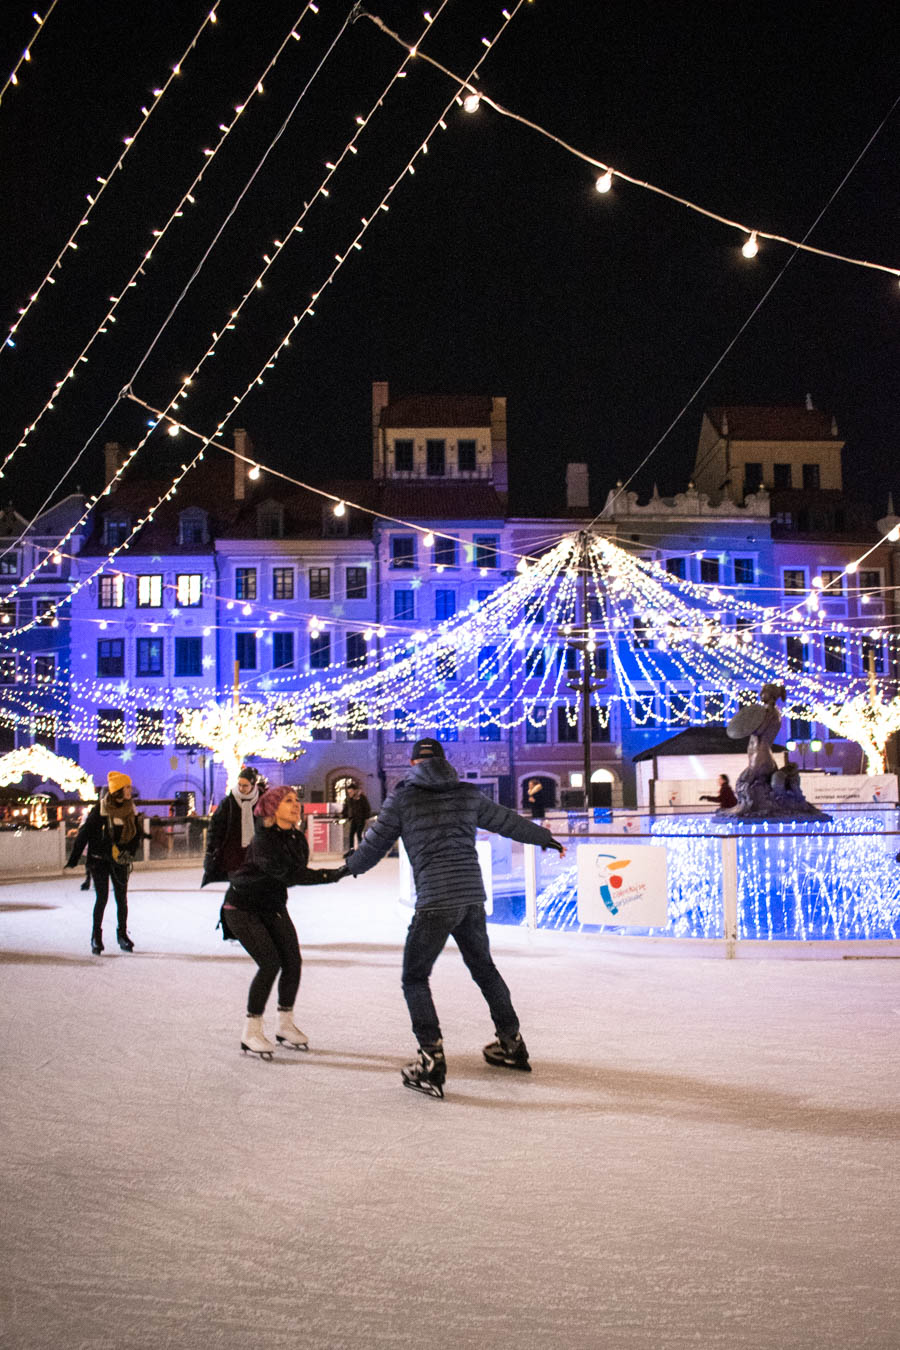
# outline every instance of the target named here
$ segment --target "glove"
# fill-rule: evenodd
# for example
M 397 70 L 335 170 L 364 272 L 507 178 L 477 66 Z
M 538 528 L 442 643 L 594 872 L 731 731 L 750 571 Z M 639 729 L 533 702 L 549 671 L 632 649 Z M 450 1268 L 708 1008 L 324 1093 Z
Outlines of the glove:
M 348 869 L 344 866 L 332 869 L 319 869 L 319 875 L 323 883 L 334 883 L 339 881 L 348 875 Z
M 73 869 L 78 866 L 78 862 L 70 858 L 64 865 L 64 869 Z
M 565 851 L 564 846 L 554 839 L 547 845 L 542 846 L 542 851 L 546 851 L 547 848 L 551 848 L 557 851 L 561 856 Z

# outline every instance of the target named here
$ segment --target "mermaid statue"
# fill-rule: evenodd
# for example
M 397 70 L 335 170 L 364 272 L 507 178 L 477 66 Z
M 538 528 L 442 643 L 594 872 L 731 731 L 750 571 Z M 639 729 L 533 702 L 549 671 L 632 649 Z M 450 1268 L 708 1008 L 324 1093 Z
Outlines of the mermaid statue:
M 801 789 L 798 766 L 785 758 L 784 768 L 778 768 L 772 749 L 780 729 L 782 718 L 776 702 L 785 700 L 786 692 L 783 685 L 767 684 L 760 691 L 760 702 L 741 708 L 726 726 L 727 735 L 733 739 L 742 739 L 749 735 L 747 767 L 740 775 L 735 785 L 737 806 L 719 810 L 715 817 L 764 820 L 830 821 L 829 816 L 819 811 L 807 801 Z

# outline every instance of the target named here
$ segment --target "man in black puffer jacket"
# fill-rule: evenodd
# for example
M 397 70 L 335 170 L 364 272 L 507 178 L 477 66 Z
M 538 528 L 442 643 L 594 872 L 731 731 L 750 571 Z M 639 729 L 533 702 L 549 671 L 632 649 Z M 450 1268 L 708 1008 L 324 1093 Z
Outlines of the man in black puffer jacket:
M 492 802 L 472 785 L 460 781 L 436 738 L 425 738 L 414 744 L 411 760 L 413 770 L 388 797 L 356 850 L 346 860 L 347 871 L 354 876 L 364 872 L 385 856 L 399 836 L 410 859 L 416 887 L 416 906 L 404 949 L 402 984 L 419 1048 L 417 1059 L 401 1071 L 404 1085 L 442 1098 L 446 1069 L 440 1027 L 429 987 L 429 975 L 449 936 L 453 936 L 465 963 L 488 1003 L 498 1039 L 484 1048 L 484 1058 L 494 1066 L 530 1071 L 529 1058 L 508 989 L 492 960 L 485 919 L 485 893 L 475 846 L 478 828 L 565 853 L 549 831 Z

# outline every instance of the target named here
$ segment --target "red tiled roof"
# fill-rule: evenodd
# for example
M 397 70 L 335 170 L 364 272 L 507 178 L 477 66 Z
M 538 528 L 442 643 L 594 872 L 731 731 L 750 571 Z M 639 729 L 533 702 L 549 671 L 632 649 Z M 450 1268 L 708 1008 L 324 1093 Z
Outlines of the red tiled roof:
M 808 409 L 803 406 L 727 406 L 706 409 L 706 416 L 720 434 L 729 436 L 731 440 L 760 441 L 821 441 L 835 439 L 832 414 L 816 409 Z
M 437 396 L 411 396 L 393 400 L 381 410 L 380 426 L 386 429 L 464 427 L 487 427 L 491 424 L 492 401 L 491 396 L 465 395 L 441 395 Z
M 419 520 L 441 519 L 446 520 L 489 519 L 504 519 L 506 510 L 492 483 L 478 480 L 454 481 L 443 480 L 439 485 L 406 480 L 387 480 L 383 486 L 383 493 L 379 508 L 385 515 L 400 519 Z

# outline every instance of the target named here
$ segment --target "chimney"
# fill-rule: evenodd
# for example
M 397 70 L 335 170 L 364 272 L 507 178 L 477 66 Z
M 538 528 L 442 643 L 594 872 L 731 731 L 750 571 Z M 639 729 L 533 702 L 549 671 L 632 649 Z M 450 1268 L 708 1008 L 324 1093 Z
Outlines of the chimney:
M 567 508 L 576 511 L 587 511 L 589 504 L 589 473 L 587 463 L 574 463 L 570 462 L 567 466 L 566 475 L 566 488 Z
M 373 381 L 372 388 L 372 434 L 373 456 L 373 477 L 377 480 L 385 479 L 387 475 L 387 468 L 385 460 L 384 443 L 381 427 L 381 415 L 383 411 L 389 404 L 389 383 L 385 381 Z
M 124 457 L 120 443 L 116 442 L 107 442 L 104 447 L 105 467 L 105 475 L 104 479 L 105 485 L 109 485 L 116 475 L 123 462 Z
M 491 421 L 491 452 L 493 484 L 497 493 L 505 499 L 508 491 L 507 442 L 507 398 L 495 396 L 492 400 Z
M 235 457 L 234 462 L 234 501 L 243 501 L 246 494 L 247 475 L 251 466 L 243 459 Z M 234 429 L 234 447 L 237 455 L 252 458 L 254 448 L 247 431 L 243 429 Z

